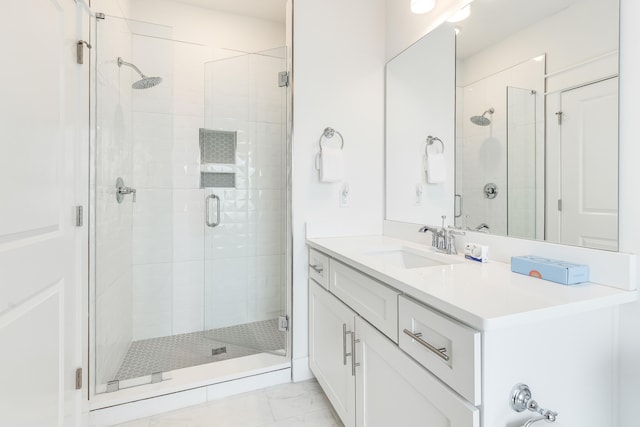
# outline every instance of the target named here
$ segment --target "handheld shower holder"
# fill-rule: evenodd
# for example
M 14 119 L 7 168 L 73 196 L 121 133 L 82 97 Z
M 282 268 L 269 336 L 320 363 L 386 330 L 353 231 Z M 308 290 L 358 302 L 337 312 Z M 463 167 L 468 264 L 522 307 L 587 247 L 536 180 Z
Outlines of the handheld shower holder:
M 556 421 L 558 413 L 554 411 L 540 407 L 538 403 L 532 398 L 532 394 L 530 389 L 526 384 L 520 383 L 512 387 L 510 402 L 511 408 L 517 412 L 522 412 L 526 410 L 537 413 L 539 415 L 528 420 L 522 427 L 530 427 L 533 423 L 544 420 L 549 423 Z

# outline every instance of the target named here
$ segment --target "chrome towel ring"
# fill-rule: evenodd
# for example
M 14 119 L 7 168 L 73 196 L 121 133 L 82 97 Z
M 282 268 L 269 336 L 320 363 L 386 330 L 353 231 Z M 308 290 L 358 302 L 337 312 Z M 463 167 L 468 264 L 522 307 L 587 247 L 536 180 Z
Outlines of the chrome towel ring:
M 330 127 L 326 127 L 328 128 L 325 128 L 319 139 L 319 144 L 320 152 L 322 152 L 323 144 L 323 138 L 330 139 L 332 139 L 336 133 L 339 136 L 340 140 L 340 149 L 344 149 L 344 139 L 341 133 L 338 131 Z
M 428 151 L 428 147 L 432 145 L 436 142 L 439 142 L 441 146 L 441 152 L 439 153 L 444 153 L 445 148 L 444 145 L 443 141 L 439 138 L 438 137 L 434 137 L 430 135 L 431 136 L 428 136 L 426 140 L 425 151 L 425 155 L 427 156 L 429 155 Z

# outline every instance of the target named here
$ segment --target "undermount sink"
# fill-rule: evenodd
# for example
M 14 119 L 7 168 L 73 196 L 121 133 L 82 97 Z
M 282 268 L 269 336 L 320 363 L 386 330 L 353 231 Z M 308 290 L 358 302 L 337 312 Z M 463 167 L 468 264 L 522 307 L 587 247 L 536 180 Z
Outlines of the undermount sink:
M 428 267 L 444 265 L 456 263 L 455 259 L 449 260 L 443 259 L 444 256 L 406 247 L 387 248 L 371 249 L 364 251 L 365 255 L 373 257 L 386 265 L 392 266 L 397 268 L 408 269 Z

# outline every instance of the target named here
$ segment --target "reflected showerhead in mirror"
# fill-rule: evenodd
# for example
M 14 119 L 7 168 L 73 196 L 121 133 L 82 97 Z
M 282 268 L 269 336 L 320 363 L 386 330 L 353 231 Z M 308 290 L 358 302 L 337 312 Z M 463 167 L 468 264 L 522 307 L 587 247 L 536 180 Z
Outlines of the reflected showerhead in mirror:
M 159 85 L 162 81 L 162 77 L 148 77 L 142 73 L 138 67 L 131 63 L 124 61 L 120 56 L 117 59 L 118 66 L 121 67 L 124 65 L 129 67 L 138 73 L 141 78 L 140 80 L 136 81 L 132 84 L 132 89 L 145 89 L 153 87 Z
M 487 126 L 491 124 L 491 119 L 486 117 L 484 117 L 488 114 L 492 115 L 495 111 L 494 108 L 490 108 L 484 112 L 481 116 L 472 116 L 470 119 L 473 124 L 480 126 Z

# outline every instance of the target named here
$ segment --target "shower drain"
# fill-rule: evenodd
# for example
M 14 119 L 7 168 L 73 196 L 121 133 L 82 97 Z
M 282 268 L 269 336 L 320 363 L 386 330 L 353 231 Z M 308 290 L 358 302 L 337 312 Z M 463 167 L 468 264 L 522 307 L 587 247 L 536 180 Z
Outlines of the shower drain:
M 213 348 L 211 352 L 212 354 L 212 356 L 217 356 L 215 355 L 223 354 L 227 352 L 227 347 L 225 346 L 221 346 L 223 347 Z

